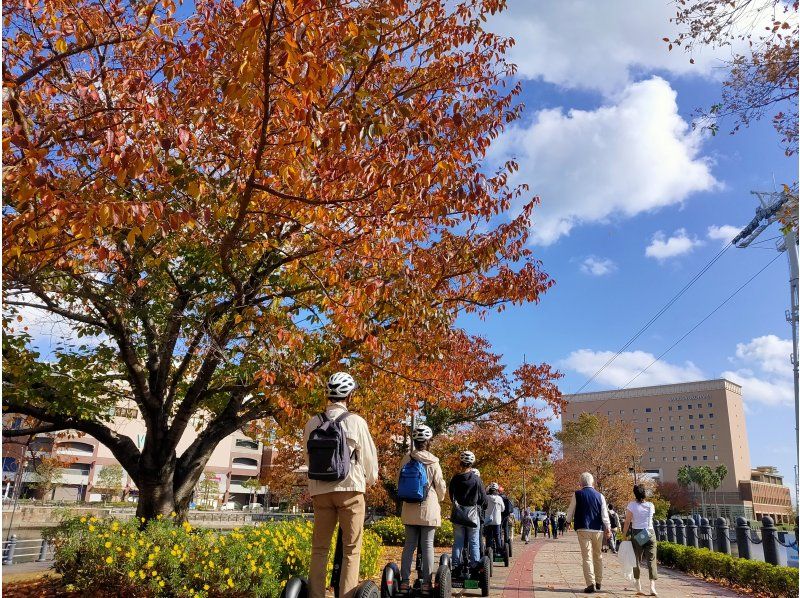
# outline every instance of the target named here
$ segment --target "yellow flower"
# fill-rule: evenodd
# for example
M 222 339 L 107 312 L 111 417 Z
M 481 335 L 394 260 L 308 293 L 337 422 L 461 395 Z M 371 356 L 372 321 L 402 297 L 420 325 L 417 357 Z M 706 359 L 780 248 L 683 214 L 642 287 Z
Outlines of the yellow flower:
M 106 541 L 104 545 L 106 549 L 111 547 L 111 543 L 112 542 L 108 541 L 107 542 Z
M 153 577 L 156 577 L 158 575 L 156 570 L 155 572 L 155 570 L 151 572 L 151 576 Z
M 89 531 L 92 532 L 95 530 L 95 526 L 91 525 L 89 525 L 88 528 Z
M 139 574 L 140 579 L 144 579 L 146 577 L 146 573 L 142 570 L 141 571 L 140 569 Z
M 143 524 L 146 520 L 146 518 L 145 517 L 141 517 L 140 519 Z
M 203 589 L 207 591 L 208 589 L 209 591 L 210 586 L 208 584 L 204 584 Z
M 159 587 L 164 587 L 165 583 L 163 580 L 160 580 L 158 583 Z
M 86 517 L 81 517 L 80 521 L 82 522 L 80 523 L 86 523 L 87 519 Z
M 96 522 L 97 520 L 97 518 L 93 516 L 88 520 L 91 522 Z
M 128 574 L 129 579 L 130 578 L 133 578 L 135 575 L 136 574 L 132 571 L 131 570 Z
M 226 575 L 228 575 L 230 571 L 229 568 L 225 568 L 223 572 Z
M 234 583 L 232 579 L 230 578 L 228 578 L 227 583 L 228 586 L 232 588 L 234 587 Z
M 156 553 L 160 552 L 160 546 L 154 546 L 154 550 Z

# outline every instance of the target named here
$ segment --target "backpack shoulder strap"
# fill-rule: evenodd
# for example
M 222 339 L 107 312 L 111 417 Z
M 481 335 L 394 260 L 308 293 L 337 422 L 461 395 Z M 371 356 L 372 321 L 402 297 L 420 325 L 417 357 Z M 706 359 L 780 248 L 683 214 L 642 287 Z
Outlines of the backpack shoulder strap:
M 318 414 L 318 416 L 320 420 L 320 425 L 324 424 L 326 422 L 330 421 L 330 419 L 325 412 L 322 412 Z
M 335 421 L 337 424 L 340 423 L 350 415 L 350 411 L 346 411 L 343 413 L 338 417 L 337 417 Z

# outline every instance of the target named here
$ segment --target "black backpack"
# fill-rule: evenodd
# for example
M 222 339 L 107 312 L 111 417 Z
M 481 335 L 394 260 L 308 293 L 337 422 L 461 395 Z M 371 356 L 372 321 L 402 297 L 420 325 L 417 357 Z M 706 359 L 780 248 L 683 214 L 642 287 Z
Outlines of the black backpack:
M 351 456 L 345 432 L 340 423 L 351 414 L 345 412 L 333 421 L 324 413 L 319 414 L 320 425 L 310 433 L 307 443 L 308 459 L 309 459 L 308 474 L 309 479 L 324 481 L 342 481 L 349 475 Z

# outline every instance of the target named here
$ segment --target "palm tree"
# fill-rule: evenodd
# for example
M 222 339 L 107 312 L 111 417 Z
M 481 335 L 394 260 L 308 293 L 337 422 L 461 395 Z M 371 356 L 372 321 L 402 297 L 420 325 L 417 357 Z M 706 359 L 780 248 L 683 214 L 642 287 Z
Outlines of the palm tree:
M 724 464 L 720 464 L 714 471 L 717 479 L 718 484 L 714 487 L 715 497 L 715 508 L 716 516 L 719 517 L 719 508 L 717 500 L 716 491 L 721 485 L 728 474 L 728 469 Z
M 692 466 L 686 465 L 679 468 L 677 475 L 677 480 L 678 484 L 688 489 L 694 482 L 695 478 Z

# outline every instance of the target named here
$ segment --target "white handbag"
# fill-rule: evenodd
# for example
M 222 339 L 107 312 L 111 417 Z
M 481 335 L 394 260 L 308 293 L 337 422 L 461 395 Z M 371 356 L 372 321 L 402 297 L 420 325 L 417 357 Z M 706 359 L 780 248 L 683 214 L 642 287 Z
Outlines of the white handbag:
M 618 549 L 618 559 L 622 567 L 622 572 L 626 580 L 631 581 L 633 578 L 633 569 L 636 564 L 636 557 L 633 548 L 632 542 L 629 540 L 625 540 L 620 542 Z

